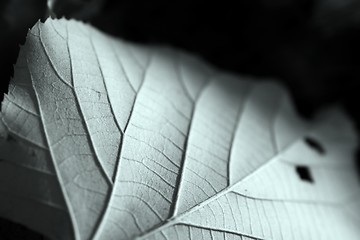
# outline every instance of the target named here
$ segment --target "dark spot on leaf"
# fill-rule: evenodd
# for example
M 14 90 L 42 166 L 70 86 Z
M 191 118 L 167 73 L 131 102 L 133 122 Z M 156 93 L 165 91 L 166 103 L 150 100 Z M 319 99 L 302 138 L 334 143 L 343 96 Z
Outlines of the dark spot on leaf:
M 314 180 L 311 173 L 310 169 L 306 166 L 296 166 L 296 171 L 299 176 L 301 180 L 306 181 L 312 183 L 314 182 Z
M 7 136 L 7 141 L 12 142 L 16 142 L 16 139 L 9 134 Z
M 313 138 L 309 137 L 305 137 L 305 142 L 308 146 L 312 148 L 320 154 L 325 154 L 325 150 L 323 146 L 318 142 L 320 141 L 318 141 Z

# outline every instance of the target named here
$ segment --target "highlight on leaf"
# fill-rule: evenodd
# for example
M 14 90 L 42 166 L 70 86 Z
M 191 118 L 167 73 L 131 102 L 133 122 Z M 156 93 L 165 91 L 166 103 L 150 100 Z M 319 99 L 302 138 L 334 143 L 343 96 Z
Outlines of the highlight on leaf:
M 15 73 L 3 102 L 0 117 L 0 169 L 0 216 L 25 225 L 53 239 L 308 239 L 359 239 L 359 187 L 353 159 L 353 152 L 357 144 L 355 129 L 340 108 L 326 109 L 311 123 L 303 120 L 296 114 L 286 90 L 277 83 L 269 81 L 254 81 L 250 78 L 224 72 L 187 53 L 167 47 L 139 45 L 109 36 L 81 22 L 49 19 L 44 23 L 38 22 L 28 34 L 25 45 L 21 49 L 15 68 Z

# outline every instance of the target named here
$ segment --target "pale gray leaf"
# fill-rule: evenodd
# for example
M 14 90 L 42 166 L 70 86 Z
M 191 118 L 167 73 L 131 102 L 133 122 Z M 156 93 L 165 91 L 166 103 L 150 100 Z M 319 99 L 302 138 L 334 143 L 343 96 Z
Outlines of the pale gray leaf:
M 54 239 L 299 239 L 359 239 L 359 184 L 355 169 L 353 155 L 358 142 L 354 128 L 340 108 L 326 109 L 312 122 L 303 121 L 297 114 L 285 89 L 272 81 L 255 81 L 250 78 L 223 72 L 186 53 L 168 47 L 142 46 L 111 37 L 85 24 L 71 20 L 48 20 L 44 23 L 38 23 L 30 30 L 25 44 L 21 49 L 15 69 L 15 75 L 4 98 L 0 115 L 0 215 L 28 226 Z

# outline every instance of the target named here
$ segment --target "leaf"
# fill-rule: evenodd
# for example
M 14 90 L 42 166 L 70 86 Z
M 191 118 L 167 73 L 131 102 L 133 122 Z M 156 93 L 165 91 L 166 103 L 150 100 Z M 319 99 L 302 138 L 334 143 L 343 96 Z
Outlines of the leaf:
M 276 83 L 252 81 L 249 77 L 241 77 L 219 71 L 196 58 L 167 47 L 146 47 L 116 39 L 80 22 L 48 19 L 44 24 L 39 22 L 30 30 L 25 44 L 21 49 L 10 86 L 2 104 L 0 158 L 0 216 L 22 223 L 54 239 L 318 239 L 359 239 L 359 184 L 354 167 L 353 154 L 357 141 L 353 127 L 345 115 L 337 108 L 324 111 L 310 124 L 296 115 L 285 90 Z

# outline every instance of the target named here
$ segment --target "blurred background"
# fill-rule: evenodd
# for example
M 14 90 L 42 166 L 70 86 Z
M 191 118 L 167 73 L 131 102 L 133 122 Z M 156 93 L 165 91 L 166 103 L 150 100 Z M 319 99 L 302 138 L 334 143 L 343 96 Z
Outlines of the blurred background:
M 273 78 L 285 85 L 289 89 L 298 110 L 304 117 L 311 118 L 318 109 L 333 104 L 341 104 L 353 119 L 359 131 L 360 117 L 357 104 L 360 100 L 360 37 L 360 0 L 276 0 L 226 1 L 193 1 L 127 0 L 0 0 L 1 17 L 0 22 L 0 73 L 1 101 L 13 72 L 13 65 L 16 61 L 20 44 L 24 43 L 27 30 L 35 24 L 38 19 L 44 20 L 48 16 L 74 18 L 88 22 L 105 32 L 132 41 L 144 43 L 160 43 L 174 46 L 195 53 L 223 70 L 266 78 Z M 0 239 L 44 239 L 43 237 L 19 225 L 0 219 Z

